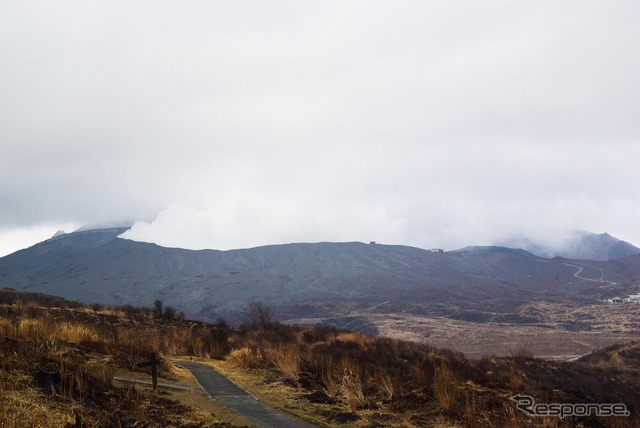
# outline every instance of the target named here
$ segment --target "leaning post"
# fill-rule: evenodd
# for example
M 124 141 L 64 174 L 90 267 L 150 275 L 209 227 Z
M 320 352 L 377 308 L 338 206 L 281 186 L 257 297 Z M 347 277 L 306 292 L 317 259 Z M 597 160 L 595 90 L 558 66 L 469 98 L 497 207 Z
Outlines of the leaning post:
M 150 360 L 148 361 L 137 364 L 137 367 L 141 368 L 151 366 L 152 381 L 153 391 L 155 391 L 157 387 L 158 381 L 158 367 L 160 360 L 155 352 L 150 352 Z

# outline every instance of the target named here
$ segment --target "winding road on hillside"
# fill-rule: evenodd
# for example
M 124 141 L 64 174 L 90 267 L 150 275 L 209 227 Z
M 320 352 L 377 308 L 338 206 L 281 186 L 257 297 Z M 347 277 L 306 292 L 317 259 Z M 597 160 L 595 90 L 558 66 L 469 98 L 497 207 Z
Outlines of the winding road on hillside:
M 562 264 L 578 269 L 576 273 L 575 272 L 573 276 L 576 278 L 588 281 L 603 283 L 611 285 L 617 285 L 618 283 L 605 280 L 604 277 L 604 271 L 602 268 L 593 266 L 586 266 L 597 269 L 601 272 L 600 278 L 589 278 L 579 275 L 584 271 L 584 267 L 577 265 L 563 262 Z
M 210 367 L 199 363 L 183 361 L 174 361 L 174 364 L 181 366 L 191 371 L 204 390 L 208 393 L 213 400 L 233 411 L 244 416 L 258 424 L 267 427 L 279 428 L 283 427 L 298 428 L 313 428 L 317 427 L 294 417 L 276 410 L 259 401 L 233 383 L 221 374 Z
M 603 269 L 599 267 L 595 266 L 589 265 L 580 266 L 580 265 L 563 262 L 559 262 L 552 260 L 537 260 L 538 262 L 549 263 L 557 263 L 577 269 L 577 270 L 573 275 L 573 277 L 586 281 L 596 282 L 614 286 L 619 283 L 610 281 L 604 279 L 605 274 Z M 596 269 L 600 270 L 600 278 L 590 278 L 582 276 L 581 275 L 585 267 Z

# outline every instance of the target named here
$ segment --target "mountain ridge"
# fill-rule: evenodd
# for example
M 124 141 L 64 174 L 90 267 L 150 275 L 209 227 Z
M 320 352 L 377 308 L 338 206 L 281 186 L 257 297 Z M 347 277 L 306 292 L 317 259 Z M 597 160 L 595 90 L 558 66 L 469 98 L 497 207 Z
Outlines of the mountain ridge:
M 599 281 L 584 281 L 575 276 L 577 264 L 541 258 L 525 251 L 494 247 L 468 247 L 472 250 L 439 253 L 410 246 L 335 242 L 280 244 L 237 250 L 192 250 L 162 247 L 155 244 L 132 241 L 117 237 L 127 228 L 112 228 L 71 233 L 58 236 L 0 259 L 0 287 L 9 287 L 24 291 L 38 291 L 80 301 L 116 304 L 150 305 L 156 298 L 194 317 L 207 320 L 225 317 L 237 320 L 248 300 L 259 299 L 273 305 L 292 318 L 308 315 L 327 317 L 355 308 L 367 308 L 385 303 L 385 310 L 416 305 L 435 305 L 450 302 L 472 305 L 484 302 L 499 310 L 524 299 L 556 298 L 595 299 Z M 604 276 L 610 281 L 622 282 L 635 275 L 635 258 L 621 265 L 603 264 L 585 270 L 583 275 Z M 581 287 L 589 288 L 591 294 L 578 293 Z
M 571 259 L 594 260 L 601 261 L 612 260 L 626 257 L 632 255 L 640 254 L 640 248 L 637 247 L 627 242 L 614 237 L 607 233 L 597 234 L 579 230 L 575 230 L 560 243 L 552 244 L 543 244 L 532 240 L 525 236 L 518 236 L 496 243 L 496 245 L 512 248 L 518 248 L 523 249 L 541 257 L 549 258 L 560 257 Z

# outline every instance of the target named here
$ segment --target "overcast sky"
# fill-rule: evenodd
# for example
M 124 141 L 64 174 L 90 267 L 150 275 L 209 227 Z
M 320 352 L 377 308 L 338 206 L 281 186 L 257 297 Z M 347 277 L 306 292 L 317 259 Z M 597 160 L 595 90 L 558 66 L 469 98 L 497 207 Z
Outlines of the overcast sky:
M 276 243 L 330 241 L 368 241 L 450 249 L 472 244 L 487 244 L 519 234 L 547 241 L 575 229 L 606 232 L 640 246 L 640 1 L 294 1 L 53 1 L 8 0 L 0 2 L 0 256 L 50 237 L 58 228 L 69 232 L 80 226 L 137 223 L 124 237 L 177 247 L 228 249 Z

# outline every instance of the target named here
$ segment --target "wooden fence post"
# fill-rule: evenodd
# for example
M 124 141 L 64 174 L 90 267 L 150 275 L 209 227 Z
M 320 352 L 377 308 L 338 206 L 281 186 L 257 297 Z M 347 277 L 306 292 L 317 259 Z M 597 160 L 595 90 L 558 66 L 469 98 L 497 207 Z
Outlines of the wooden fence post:
M 153 389 L 155 391 L 157 387 L 158 381 L 158 366 L 161 361 L 157 356 L 156 352 L 150 352 L 150 360 L 142 363 L 137 364 L 137 367 L 141 368 L 142 367 L 146 367 L 151 366 L 152 381 Z

